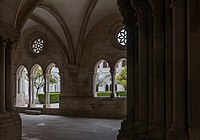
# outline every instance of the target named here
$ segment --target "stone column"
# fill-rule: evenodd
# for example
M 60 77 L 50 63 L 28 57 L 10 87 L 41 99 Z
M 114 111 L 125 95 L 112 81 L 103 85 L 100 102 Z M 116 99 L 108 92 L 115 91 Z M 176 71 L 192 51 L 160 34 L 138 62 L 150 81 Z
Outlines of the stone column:
M 16 102 L 15 100 L 15 107 L 17 104 L 17 100 L 18 96 L 17 98 L 18 94 L 19 85 L 18 78 L 19 80 L 19 75 L 16 75 L 16 94 L 15 92 L 16 96 L 15 94 L 16 99 L 15 97 Z
M 142 0 L 138 1 L 134 1 L 134 6 L 135 6 L 138 18 L 138 37 L 139 63 L 139 120 L 136 122 L 134 127 L 135 139 L 144 139 L 147 131 L 148 113 L 148 1 L 146 0 Z
M 46 83 L 46 94 L 45 99 L 46 97 L 46 105 L 47 107 L 51 107 L 50 102 L 50 96 L 49 89 L 50 79 L 50 75 L 48 74 L 46 74 L 46 81 L 45 79 Z
M 34 76 L 32 75 L 30 76 L 31 84 L 31 100 L 32 98 L 31 103 L 31 107 L 35 107 L 36 106 L 35 102 L 35 98 L 34 87 Z
M 148 107 L 149 107 L 148 110 L 148 114 L 149 118 L 148 122 L 149 126 L 153 123 L 154 117 L 154 47 L 153 42 L 154 44 L 153 35 L 153 25 L 152 10 L 150 5 L 148 3 L 148 104 L 149 102 Z
M 133 125 L 135 121 L 136 114 L 135 101 L 136 88 L 135 86 L 138 81 L 135 81 L 136 77 L 136 71 L 137 51 L 136 53 L 137 47 L 137 30 L 135 12 L 131 5 L 130 0 L 118 0 L 118 5 L 120 9 L 121 15 L 123 16 L 128 38 L 127 43 L 127 78 L 128 76 L 127 83 L 127 113 L 126 120 L 123 121 L 121 125 L 121 129 L 118 136 L 118 140 L 123 140 L 127 139 L 127 140 L 132 138 L 133 129 Z
M 46 75 L 45 73 L 43 79 L 44 77 L 44 103 L 43 108 L 44 108 L 48 107 L 46 106 L 47 104 L 47 95 L 46 97 L 47 93 L 46 90 L 47 92 L 47 84 Z
M 5 86 L 6 100 L 6 108 L 8 111 L 12 111 L 14 110 L 13 99 L 13 88 L 12 81 L 13 83 L 12 76 L 13 76 L 12 69 L 12 50 L 13 42 L 9 39 L 6 46 L 5 55 L 6 59 L 5 76 L 5 82 L 6 82 Z
M 172 21 L 173 27 L 173 122 L 172 127 L 168 132 L 167 139 L 170 140 L 188 140 L 188 133 L 186 129 L 187 119 L 187 110 L 186 112 L 187 104 L 186 100 L 187 96 L 187 77 L 188 79 L 187 70 L 187 28 L 186 24 L 187 19 L 186 0 L 173 0 L 171 5 L 172 9 L 173 23 Z
M 22 95 L 23 88 L 22 79 L 23 76 L 21 74 L 19 77 L 19 86 L 20 86 L 19 90 L 19 94 Z
M 172 98 L 173 94 L 173 81 L 172 83 L 173 77 L 173 64 L 172 43 L 172 9 L 170 7 L 170 2 L 169 0 L 165 0 L 165 30 L 166 28 L 165 37 L 165 53 L 166 59 L 165 57 L 166 74 L 166 130 L 170 128 L 171 127 L 172 119 L 172 108 L 173 102 Z
M 93 87 L 92 90 L 93 88 L 93 93 L 94 97 L 97 97 L 96 90 L 96 80 L 97 72 L 94 72 L 93 75 L 93 80 L 92 78 L 93 83 Z
M 1 74 L 0 78 L 1 76 L 0 81 L 0 113 L 6 112 L 5 107 L 5 100 L 6 99 L 5 95 L 6 97 L 5 92 L 5 52 L 6 44 L 5 40 L 3 40 L 2 36 L 0 39 L 0 76 Z
M 157 4 L 160 9 L 156 11 L 155 10 L 153 14 L 154 20 L 154 123 L 151 127 L 150 125 L 149 134 L 150 139 L 162 140 L 165 139 L 165 39 L 164 41 L 165 34 L 164 36 L 165 30 L 164 17 L 163 1 L 159 1 L 161 2 Z
M 31 98 L 32 90 L 32 76 L 29 75 L 29 101 L 28 106 L 30 109 L 32 102 L 31 103 L 32 100 L 32 96 Z
M 110 98 L 116 97 L 115 84 L 116 78 L 115 80 L 116 72 L 113 70 L 110 71 L 111 75 L 111 82 L 112 84 L 111 88 L 112 86 Z

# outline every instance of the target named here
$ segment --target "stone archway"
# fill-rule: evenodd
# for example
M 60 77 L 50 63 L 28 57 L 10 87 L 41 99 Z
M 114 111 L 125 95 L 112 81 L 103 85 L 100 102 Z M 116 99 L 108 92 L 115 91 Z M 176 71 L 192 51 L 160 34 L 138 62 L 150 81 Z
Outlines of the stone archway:
M 44 84 L 45 92 L 45 104 L 46 108 L 59 108 L 59 97 L 61 93 L 61 77 L 59 71 L 60 73 L 60 71 L 56 64 L 54 63 L 50 63 L 52 64 L 49 64 L 46 70 L 45 77 L 45 86 Z M 51 101 L 51 95 L 53 99 L 53 95 L 55 100 L 53 100 Z
M 108 62 L 106 60 L 102 59 L 98 61 L 94 67 L 93 82 L 93 91 L 94 97 L 97 97 L 97 92 L 95 91 L 106 91 L 105 88 L 106 90 L 106 85 L 111 85 L 112 82 L 111 81 L 110 66 Z
M 28 86 L 29 82 L 28 77 L 28 71 L 26 67 L 22 65 L 17 69 L 16 76 L 16 93 L 15 106 L 18 107 L 27 107 L 29 103 L 29 97 L 30 99 L 28 92 Z
M 117 96 L 121 96 L 117 94 L 117 92 L 123 92 L 123 96 L 125 96 L 125 94 L 127 87 L 127 83 L 126 85 L 127 81 L 125 79 L 121 79 L 122 78 L 127 78 L 127 76 L 125 77 L 125 75 L 120 74 L 124 69 L 126 69 L 124 74 L 128 72 L 126 72 L 127 70 L 127 60 L 124 58 L 119 59 L 117 62 L 116 62 L 114 67 L 115 77 L 114 76 L 115 80 L 115 90 L 117 95 Z M 119 76 L 121 75 L 121 78 Z

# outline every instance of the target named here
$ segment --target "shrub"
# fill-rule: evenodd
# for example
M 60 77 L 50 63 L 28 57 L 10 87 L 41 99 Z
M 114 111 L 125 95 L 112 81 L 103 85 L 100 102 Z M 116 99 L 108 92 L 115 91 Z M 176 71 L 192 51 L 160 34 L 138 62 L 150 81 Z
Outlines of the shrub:
M 59 98 L 60 92 L 50 92 L 50 103 L 58 103 L 59 102 Z M 41 104 L 44 104 L 44 93 L 40 93 L 39 95 L 38 93 L 38 99 Z
M 99 91 L 101 92 L 97 92 L 97 95 L 98 97 L 103 96 L 110 96 L 111 92 L 112 91 Z M 126 96 L 127 92 L 125 91 L 116 91 L 117 96 Z
M 125 91 L 116 91 L 117 96 L 126 96 L 127 94 L 127 92 Z
M 112 91 L 99 91 L 101 92 L 97 92 L 97 96 L 110 96 L 111 92 Z

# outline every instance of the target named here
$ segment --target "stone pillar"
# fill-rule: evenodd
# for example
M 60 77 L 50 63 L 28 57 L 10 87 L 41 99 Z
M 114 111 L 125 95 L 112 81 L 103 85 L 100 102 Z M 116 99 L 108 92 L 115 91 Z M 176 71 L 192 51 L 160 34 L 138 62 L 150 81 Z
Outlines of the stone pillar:
M 156 11 L 155 10 L 153 14 L 154 20 L 154 121 L 153 125 L 150 126 L 149 131 L 149 135 L 150 139 L 162 140 L 165 139 L 165 42 L 164 37 L 165 37 L 164 33 L 165 33 L 164 15 L 164 11 L 163 6 L 164 6 L 163 1 L 159 1 L 161 2 L 157 4 L 160 9 Z
M 35 102 L 35 98 L 34 87 L 34 76 L 32 75 L 30 76 L 31 86 L 30 84 L 31 88 L 31 107 L 35 107 L 36 106 Z
M 135 139 L 144 139 L 147 131 L 148 113 L 148 1 L 146 0 L 142 0 L 138 1 L 134 1 L 134 6 L 135 6 L 138 18 L 138 35 L 139 61 L 139 118 L 137 119 L 140 119 L 136 122 L 134 127 Z
M 21 74 L 19 77 L 19 88 L 20 86 L 19 90 L 19 94 L 22 95 L 23 88 L 22 79 L 23 76 Z
M 173 0 L 171 5 L 172 9 L 173 23 L 172 21 L 173 27 L 173 121 L 172 128 L 168 131 L 167 140 L 188 140 L 188 133 L 186 128 L 187 120 L 187 110 L 186 112 L 187 104 L 186 100 L 187 96 L 187 77 L 188 79 L 187 70 L 187 28 L 186 24 L 187 19 L 186 0 Z
M 47 93 L 46 90 L 47 92 L 47 84 L 46 75 L 45 73 L 43 79 L 44 77 L 44 103 L 43 108 L 44 108 L 48 107 L 46 106 L 47 104 L 47 95 L 46 97 Z
M 5 40 L 3 40 L 2 36 L 0 39 L 0 76 L 1 74 L 0 78 L 1 76 L 0 81 L 0 113 L 6 112 L 5 107 L 5 100 L 6 99 L 5 95 L 6 97 L 5 92 L 5 52 L 6 44 Z
M 96 90 L 96 80 L 97 72 L 94 72 L 93 75 L 93 81 L 92 79 L 93 83 L 93 87 L 92 90 L 93 88 L 93 93 L 94 97 L 97 97 Z
M 6 108 L 8 111 L 12 111 L 14 110 L 14 106 L 13 102 L 14 104 L 13 98 L 14 94 L 13 96 L 13 88 L 12 81 L 13 83 L 12 76 L 13 76 L 12 69 L 12 47 L 14 42 L 9 39 L 6 46 L 5 54 L 6 60 L 5 75 L 5 84 L 6 82 L 5 86 L 6 100 Z
M 30 109 L 32 102 L 31 103 L 32 100 L 31 94 L 32 92 L 32 76 L 29 75 L 29 101 L 28 106 Z
M 45 78 L 46 84 L 46 93 L 45 97 L 46 101 L 46 107 L 51 107 L 50 102 L 50 96 L 49 89 L 50 79 L 50 75 L 48 74 L 46 74 L 46 80 Z
M 116 97 L 115 84 L 116 78 L 115 80 L 116 74 L 117 73 L 113 70 L 110 71 L 111 75 L 111 81 L 112 85 L 111 88 L 112 86 L 110 98 Z
M 148 107 L 148 114 L 149 118 L 148 122 L 149 126 L 152 125 L 154 118 L 154 47 L 153 42 L 154 44 L 153 35 L 153 25 L 152 10 L 150 5 L 148 3 L 148 104 L 149 102 Z
M 165 30 L 166 28 L 165 37 L 165 53 L 166 59 L 165 57 L 166 74 L 166 108 L 166 130 L 170 128 L 171 127 L 172 119 L 172 108 L 173 102 L 172 98 L 173 94 L 173 64 L 172 43 L 172 9 L 170 7 L 170 2 L 169 0 L 165 0 Z
M 15 103 L 15 107 L 17 105 L 17 101 L 18 95 L 19 84 L 18 79 L 19 79 L 19 75 L 16 75 L 16 91 L 15 95 L 16 93 L 15 98 L 16 96 L 15 101 L 16 99 Z
M 136 46 L 137 40 L 137 30 L 135 12 L 131 5 L 130 0 L 118 0 L 118 5 L 122 16 L 123 16 L 126 29 L 128 38 L 127 43 L 127 78 L 128 76 L 127 83 L 127 113 L 126 120 L 123 121 L 121 125 L 121 130 L 119 131 L 118 140 L 128 140 L 132 138 L 133 129 L 133 125 L 135 121 L 135 115 L 136 117 L 135 110 L 136 112 L 135 103 L 135 98 L 136 86 L 135 88 L 136 83 L 135 78 L 136 80 L 136 65 L 137 55 L 136 49 L 137 51 L 137 44 Z

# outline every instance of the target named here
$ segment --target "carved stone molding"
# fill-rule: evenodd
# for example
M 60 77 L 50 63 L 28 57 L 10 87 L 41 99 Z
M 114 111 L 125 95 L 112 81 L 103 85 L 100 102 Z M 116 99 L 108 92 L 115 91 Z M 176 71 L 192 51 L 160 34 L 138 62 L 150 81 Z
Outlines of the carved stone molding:
M 117 0 L 117 1 L 119 8 L 121 14 L 124 20 L 125 27 L 126 26 L 133 26 L 135 23 L 135 12 L 132 6 L 131 7 L 131 3 L 130 0 Z
M 138 0 L 136 2 L 136 0 L 132 2 L 132 4 L 136 12 L 137 18 L 138 16 L 138 21 L 139 23 L 143 22 L 147 22 L 148 20 L 148 0 L 142 0 L 138 1 Z

